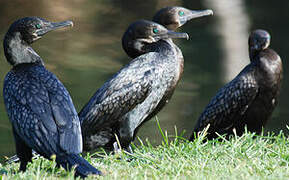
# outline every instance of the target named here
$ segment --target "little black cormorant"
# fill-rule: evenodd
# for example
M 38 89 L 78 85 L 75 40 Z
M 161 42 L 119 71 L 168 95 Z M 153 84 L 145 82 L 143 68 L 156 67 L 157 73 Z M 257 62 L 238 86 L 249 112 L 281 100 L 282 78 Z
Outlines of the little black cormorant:
M 234 134 L 232 129 L 235 129 L 237 135 L 242 135 L 245 131 L 246 126 L 247 130 L 258 134 L 262 133 L 262 129 L 266 124 L 277 104 L 277 101 L 280 90 L 282 77 L 282 63 L 278 54 L 273 50 L 268 47 L 270 43 L 270 34 L 264 30 L 254 30 L 249 37 L 249 54 L 251 63 L 244 68 L 233 80 L 220 89 L 207 106 L 199 118 L 190 140 L 193 140 L 197 134 L 208 126 L 207 137 L 209 140 L 219 136 L 215 133 L 228 136 Z
M 38 17 L 27 17 L 15 21 L 10 27 L 4 38 L 4 50 L 7 61 L 14 67 L 7 74 L 4 81 L 3 95 L 6 108 L 13 130 L 14 137 L 16 145 L 16 152 L 20 160 L 20 170 L 25 171 L 28 162 L 31 162 L 32 154 L 32 149 L 49 160 L 55 154 L 57 164 L 62 166 L 66 169 L 70 169 L 75 166 L 77 176 L 85 177 L 89 174 L 102 174 L 78 154 L 82 152 L 82 139 L 79 119 L 71 98 L 67 90 L 54 74 L 48 71 L 44 66 L 43 59 L 32 49 L 31 44 L 50 31 L 67 26 L 72 26 L 72 22 L 68 21 L 53 23 Z

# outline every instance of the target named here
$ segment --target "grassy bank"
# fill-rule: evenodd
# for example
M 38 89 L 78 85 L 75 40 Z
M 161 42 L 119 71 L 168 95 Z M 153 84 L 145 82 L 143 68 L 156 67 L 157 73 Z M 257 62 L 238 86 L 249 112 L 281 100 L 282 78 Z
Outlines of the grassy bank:
M 144 142 L 141 141 L 141 145 L 134 147 L 134 154 L 130 154 L 122 152 L 112 155 L 106 154 L 102 152 L 92 155 L 87 155 L 86 159 L 96 167 L 97 167 L 106 175 L 96 178 L 103 179 L 289 179 L 289 139 L 282 132 L 278 135 L 258 136 L 257 137 L 250 133 L 246 133 L 241 137 L 235 137 L 228 141 L 213 141 L 202 143 L 202 137 L 193 142 L 189 142 L 180 137 L 174 138 L 170 141 L 164 134 L 164 139 L 161 145 L 154 147 L 148 141 Z M 2 179 L 18 178 L 25 179 L 54 179 L 58 178 L 69 179 L 73 179 L 73 173 L 66 172 L 61 168 L 57 168 L 55 163 L 41 158 L 37 158 L 29 165 L 28 169 L 24 174 L 17 171 L 19 164 L 5 165 L 1 165 L 0 169 L 2 173 L 6 173 L 6 175 L 2 175 Z M 96 177 L 90 177 L 87 179 L 92 179 Z

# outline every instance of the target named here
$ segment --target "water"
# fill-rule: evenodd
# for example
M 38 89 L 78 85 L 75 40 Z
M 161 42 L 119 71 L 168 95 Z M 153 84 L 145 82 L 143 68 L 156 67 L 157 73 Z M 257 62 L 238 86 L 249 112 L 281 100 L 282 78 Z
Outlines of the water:
M 266 128 L 266 132 L 285 130 L 288 123 L 289 112 L 287 109 L 289 105 L 289 97 L 286 93 L 289 89 L 288 73 L 286 68 L 289 64 L 286 60 L 289 52 L 287 47 L 289 27 L 288 20 L 289 16 L 288 12 L 289 2 L 282 0 L 277 2 L 256 0 L 252 1 L 245 1 L 239 0 L 233 3 L 229 0 L 219 0 L 194 1 L 188 0 L 184 1 L 170 0 L 151 0 L 147 1 L 139 0 L 106 0 L 92 1 L 86 0 L 40 1 L 36 0 L 18 1 L 0 1 L 0 36 L 3 37 L 11 22 L 25 16 L 40 16 L 52 21 L 60 21 L 70 19 L 74 21 L 75 26 L 70 30 L 49 33 L 41 40 L 32 45 L 45 61 L 47 68 L 58 76 L 70 92 L 78 112 L 97 89 L 113 74 L 130 61 L 121 48 L 120 37 L 130 23 L 138 19 L 151 19 L 154 13 L 159 9 L 166 6 L 177 5 L 193 9 L 214 9 L 214 17 L 208 17 L 195 20 L 184 26 L 181 30 L 190 34 L 190 41 L 183 40 L 177 41 L 185 56 L 185 66 L 184 75 L 171 101 L 158 115 L 162 129 L 173 135 L 177 126 L 178 132 L 185 131 L 186 138 L 194 126 L 196 120 L 211 98 L 222 85 L 231 79 L 248 63 L 247 42 L 248 33 L 253 29 L 264 28 L 272 34 L 272 46 L 282 57 L 284 65 L 284 79 L 280 102 Z M 1 92 L 0 103 L 0 158 L 14 154 L 14 142 L 10 125 L 4 107 L 3 98 Z M 148 138 L 153 144 L 159 144 L 161 136 L 157 128 L 155 120 L 151 120 L 142 127 L 138 135 L 143 139 Z M 0 73 L 1 77 L 0 89 L 2 89 L 4 76 L 11 68 L 6 61 L 1 47 L 0 52 Z

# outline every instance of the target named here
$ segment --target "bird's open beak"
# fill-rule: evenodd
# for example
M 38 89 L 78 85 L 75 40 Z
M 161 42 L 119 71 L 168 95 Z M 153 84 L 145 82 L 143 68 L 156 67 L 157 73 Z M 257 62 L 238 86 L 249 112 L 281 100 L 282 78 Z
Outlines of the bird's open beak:
M 156 35 L 159 36 L 156 38 L 160 39 L 164 39 L 175 38 L 183 38 L 188 40 L 189 39 L 189 35 L 186 33 L 185 33 L 170 31 L 170 30 L 166 32 L 168 33 Z
M 207 10 L 193 10 L 189 12 L 192 12 L 182 17 L 180 17 L 180 21 L 181 25 L 185 24 L 188 21 L 192 19 L 201 17 L 206 16 L 213 15 L 213 11 L 209 9 Z
M 37 30 L 36 34 L 39 36 L 42 36 L 47 33 L 54 30 L 62 28 L 69 26 L 73 27 L 71 26 L 73 26 L 73 22 L 71 21 L 65 21 L 61 22 L 51 23 L 46 26 L 44 26 L 42 27 L 44 28 Z

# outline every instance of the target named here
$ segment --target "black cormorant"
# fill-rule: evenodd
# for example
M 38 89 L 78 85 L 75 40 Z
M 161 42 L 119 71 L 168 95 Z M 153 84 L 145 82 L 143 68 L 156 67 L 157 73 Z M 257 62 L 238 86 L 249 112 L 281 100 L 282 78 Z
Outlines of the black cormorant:
M 254 30 L 249 37 L 249 54 L 251 63 L 244 68 L 233 80 L 220 89 L 215 97 L 214 96 L 199 118 L 190 140 L 195 139 L 195 134 L 205 129 L 209 125 L 207 137 L 209 140 L 218 137 L 216 133 L 228 136 L 234 134 L 232 129 L 235 129 L 238 136 L 245 132 L 245 125 L 248 131 L 255 132 L 259 135 L 261 133 L 263 128 L 270 117 L 277 104 L 277 100 L 281 86 L 282 74 L 282 63 L 278 54 L 273 50 L 268 48 L 270 41 L 270 34 L 264 30 Z
M 150 21 L 140 20 L 130 25 L 126 31 L 122 39 L 123 48 L 131 58 L 135 58 L 130 63 L 125 66 L 102 86 L 92 97 L 79 114 L 82 124 L 85 150 L 92 150 L 99 147 L 106 147 L 112 149 L 113 145 L 116 141 L 115 134 L 119 137 L 122 147 L 127 148 L 134 137 L 134 130 L 149 116 L 168 93 L 175 85 L 179 79 L 181 73 L 180 68 L 182 65 L 182 59 L 180 59 L 173 43 L 169 38 L 188 38 L 187 33 L 178 33 L 168 30 L 161 25 Z M 128 122 L 121 125 L 120 122 Z
M 56 160 L 57 164 L 62 166 L 66 169 L 70 169 L 75 166 L 76 175 L 84 177 L 90 174 L 102 174 L 78 154 L 82 152 L 82 139 L 79 119 L 70 96 L 68 92 L 56 76 L 45 68 L 43 61 L 39 55 L 34 51 L 30 45 L 37 40 L 50 31 L 60 28 L 73 25 L 71 21 L 66 21 L 57 23 L 53 23 L 37 17 L 27 17 L 15 21 L 10 27 L 4 38 L 4 50 L 7 61 L 14 67 L 7 74 L 4 81 L 3 95 L 7 113 L 12 124 L 13 132 L 16 145 L 16 152 L 20 160 L 20 170 L 25 171 L 28 162 L 31 162 L 32 154 L 32 149 L 46 158 L 50 159 L 52 155 L 56 155 Z
M 100 122 L 96 120 L 102 115 L 97 113 L 93 116 L 91 112 L 95 111 L 96 106 L 92 103 L 88 103 L 85 107 L 79 114 L 81 122 L 87 122 L 82 126 L 84 141 L 84 150 L 92 150 L 98 147 L 104 147 L 109 149 L 113 149 L 113 142 L 115 142 L 115 134 L 117 135 L 123 147 L 127 148 L 129 144 L 134 138 L 138 130 L 142 124 L 150 119 L 162 109 L 171 97 L 183 71 L 183 57 L 179 48 L 173 43 L 171 39 L 165 39 L 170 45 L 170 51 L 173 52 L 172 63 L 169 65 L 175 67 L 166 75 L 171 77 L 165 84 L 159 86 L 165 88 L 165 92 L 162 94 L 158 94 L 162 97 L 158 101 L 151 105 L 151 109 L 141 115 L 132 116 L 130 114 L 134 113 L 146 105 L 144 103 L 140 105 L 128 114 L 122 113 L 124 117 L 119 121 L 115 121 L 114 123 L 106 124 L 102 124 L 96 129 L 87 133 L 87 127 L 92 127 L 94 123 Z M 180 7 L 169 7 L 161 10 L 156 14 L 153 20 L 158 23 L 163 24 L 170 29 L 173 30 L 183 25 L 187 21 L 191 19 L 212 14 L 212 10 L 197 11 L 193 11 Z M 139 46 L 141 41 L 145 42 L 145 38 L 135 42 L 133 39 L 128 39 L 128 36 L 134 36 L 133 32 L 130 34 L 126 33 L 125 36 L 127 43 L 123 43 L 123 47 L 124 49 L 130 57 L 134 58 L 146 52 L 146 51 L 139 52 Z M 91 101 L 98 96 L 96 95 L 101 92 L 99 89 L 92 98 Z M 159 60 L 155 58 L 154 62 L 158 62 Z M 139 65 L 138 69 L 141 69 L 141 65 Z M 107 121 L 112 122 L 109 118 Z M 127 99 L 127 101 L 131 101 L 131 99 Z M 93 121 L 89 119 L 96 119 Z M 115 103 L 119 103 L 117 100 Z M 159 42 L 157 45 L 160 46 Z

